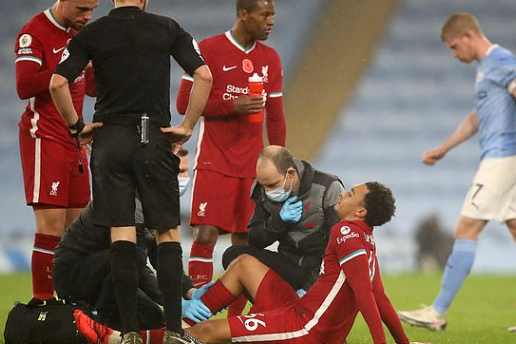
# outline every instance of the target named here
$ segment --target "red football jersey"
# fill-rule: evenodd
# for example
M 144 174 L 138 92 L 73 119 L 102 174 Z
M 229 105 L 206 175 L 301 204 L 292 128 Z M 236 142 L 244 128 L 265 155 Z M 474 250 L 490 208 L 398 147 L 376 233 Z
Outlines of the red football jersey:
M 299 309 L 298 313 L 305 322 L 304 328 L 313 336 L 324 343 L 341 343 L 348 333 L 359 310 L 361 311 L 370 328 L 375 343 L 385 343 L 385 337 L 380 316 L 373 293 L 374 280 L 381 281 L 376 258 L 376 248 L 371 228 L 362 221 L 342 221 L 332 228 L 328 246 L 321 267 L 318 279 L 298 304 Z M 353 274 L 346 270 L 346 264 L 352 263 L 362 263 L 354 266 Z M 359 288 L 354 289 L 350 279 L 355 279 L 355 284 L 361 284 Z
M 16 59 L 16 69 L 21 68 L 21 64 L 34 63 L 39 65 L 39 71 L 54 71 L 59 63 L 69 41 L 75 32 L 62 26 L 55 18 L 49 8 L 30 20 L 22 29 L 18 36 L 15 47 Z M 69 134 L 68 127 L 58 112 L 49 93 L 48 88 L 30 99 L 19 123 L 20 130 L 28 133 L 35 138 L 42 138 L 58 142 L 71 149 L 76 149 L 75 143 Z M 69 86 L 76 111 L 81 117 L 86 84 L 84 72 Z
M 268 138 L 270 144 L 285 145 L 285 122 L 282 104 L 282 68 L 279 56 L 275 50 L 258 41 L 250 48 L 246 50 L 233 38 L 230 30 L 228 32 L 205 39 L 199 43 L 201 53 L 213 76 L 213 86 L 200 123 L 199 136 L 194 168 L 210 170 L 230 176 L 239 177 L 255 177 L 256 162 L 260 152 L 263 148 L 263 123 L 250 123 L 248 115 L 236 114 L 233 108 L 233 98 L 248 94 L 249 77 L 256 73 L 263 78 L 266 97 L 266 103 L 265 108 Z M 178 109 L 185 108 L 187 103 L 193 79 L 190 75 L 184 75 L 178 97 Z

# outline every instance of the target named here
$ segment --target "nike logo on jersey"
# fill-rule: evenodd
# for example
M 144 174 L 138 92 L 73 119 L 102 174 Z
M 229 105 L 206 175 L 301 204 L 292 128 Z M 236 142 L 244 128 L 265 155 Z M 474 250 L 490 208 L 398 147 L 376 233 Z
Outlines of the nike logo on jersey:
M 233 69 L 237 68 L 237 66 L 226 67 L 224 64 L 223 69 L 224 72 L 229 71 Z
M 54 48 L 53 49 L 53 53 L 56 54 L 63 50 L 64 49 L 66 48 L 64 47 L 58 49 Z

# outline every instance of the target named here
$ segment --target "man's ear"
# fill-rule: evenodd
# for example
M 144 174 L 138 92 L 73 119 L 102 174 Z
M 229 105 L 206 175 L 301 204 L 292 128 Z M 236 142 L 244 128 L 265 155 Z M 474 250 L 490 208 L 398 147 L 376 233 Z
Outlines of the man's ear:
M 356 210 L 355 211 L 355 216 L 360 217 L 358 218 L 364 219 L 367 215 L 368 212 L 366 208 L 362 206 L 358 206 Z
M 249 14 L 248 11 L 244 10 L 240 10 L 238 13 L 238 18 L 243 21 L 246 21 L 248 17 Z
M 467 30 L 464 34 L 463 38 L 464 37 L 465 37 L 469 39 L 472 39 L 475 35 L 475 33 L 471 30 Z

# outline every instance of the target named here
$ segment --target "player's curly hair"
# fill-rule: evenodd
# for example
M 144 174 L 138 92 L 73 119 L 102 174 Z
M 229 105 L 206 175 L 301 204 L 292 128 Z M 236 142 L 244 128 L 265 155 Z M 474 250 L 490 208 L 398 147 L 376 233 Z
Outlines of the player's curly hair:
M 382 225 L 390 221 L 396 212 L 395 200 L 390 189 L 386 187 L 383 184 L 376 182 L 367 182 L 366 185 L 368 189 L 368 193 L 364 196 L 363 203 L 364 206 L 367 210 L 367 214 L 364 220 L 367 224 L 373 227 Z

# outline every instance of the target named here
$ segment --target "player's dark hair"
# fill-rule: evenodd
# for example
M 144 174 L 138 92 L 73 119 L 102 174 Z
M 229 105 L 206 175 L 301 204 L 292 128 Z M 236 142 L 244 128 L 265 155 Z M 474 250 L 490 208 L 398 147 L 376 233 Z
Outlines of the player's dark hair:
M 376 182 L 367 182 L 366 185 L 368 189 L 368 193 L 364 196 L 363 203 L 364 206 L 367 210 L 367 214 L 364 220 L 367 224 L 373 227 L 382 225 L 390 221 L 396 212 L 395 200 L 390 189 L 386 187 L 383 184 Z
M 236 6 L 237 18 L 240 12 L 240 11 L 244 11 L 249 12 L 253 11 L 257 5 L 258 1 L 265 1 L 272 2 L 272 0 L 237 0 L 236 2 Z
M 277 169 L 279 173 L 283 175 L 286 174 L 289 168 L 294 168 L 298 172 L 294 162 L 294 159 L 291 153 L 287 148 L 278 146 L 267 146 L 261 153 L 259 159 L 266 159 L 271 161 Z

